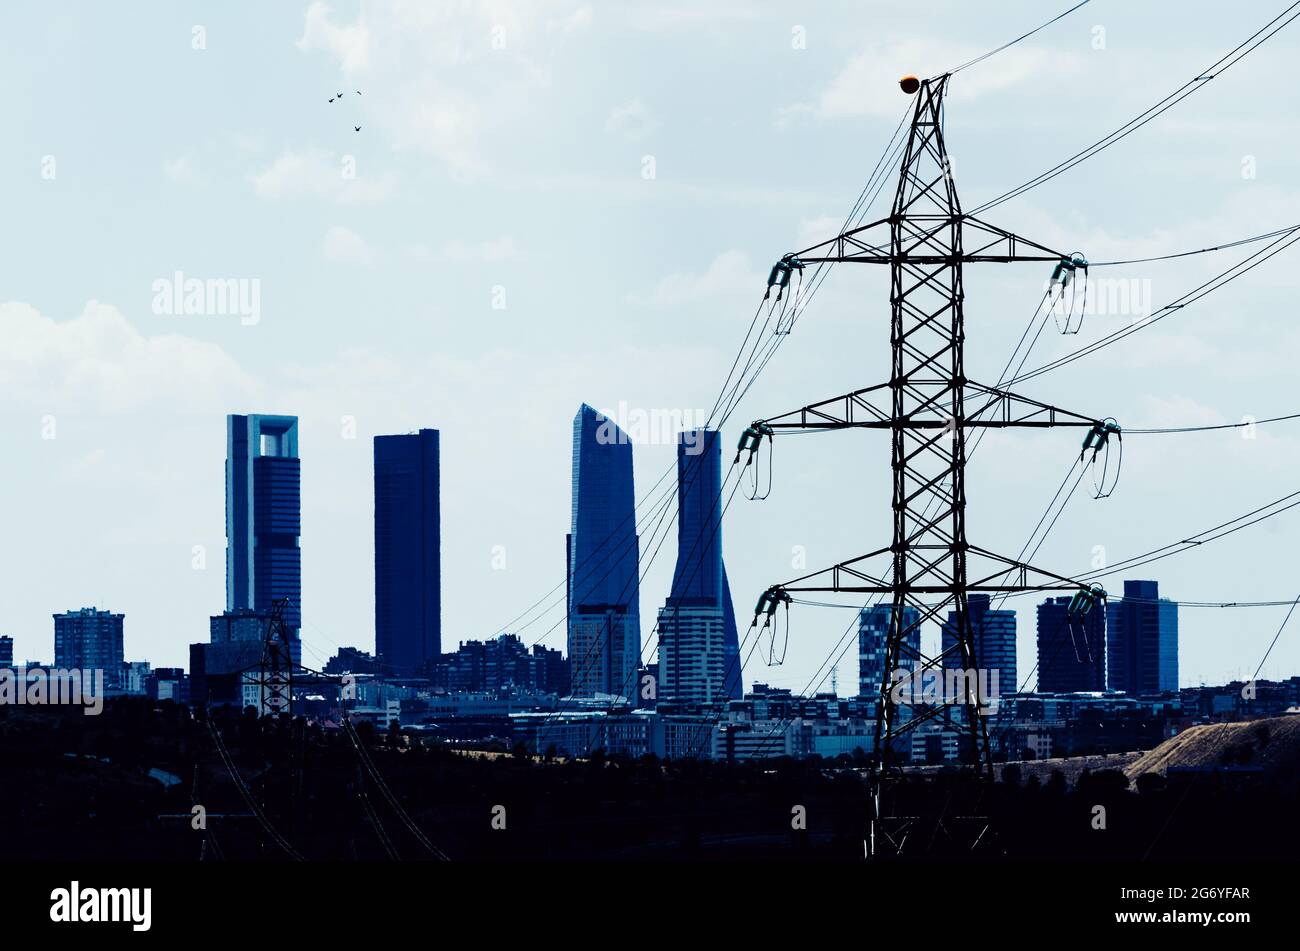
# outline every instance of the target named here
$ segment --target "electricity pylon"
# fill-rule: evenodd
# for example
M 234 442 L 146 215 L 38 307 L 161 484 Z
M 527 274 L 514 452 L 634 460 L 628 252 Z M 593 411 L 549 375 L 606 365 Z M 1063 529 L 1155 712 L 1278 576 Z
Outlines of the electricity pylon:
M 282 616 L 290 599 L 282 598 L 274 601 L 264 634 L 262 656 L 256 668 L 256 677 L 247 678 L 246 682 L 258 685 L 258 715 L 292 718 L 292 693 L 294 666 L 291 642 Z
M 964 359 L 963 268 L 966 263 L 1035 261 L 1071 265 L 1073 258 L 962 213 L 943 136 L 942 109 L 948 74 L 920 82 L 891 215 L 782 259 L 785 269 L 826 261 L 889 265 L 891 276 L 891 380 L 754 423 L 754 432 L 865 428 L 891 431 L 893 536 L 892 545 L 768 589 L 760 603 L 770 613 L 793 592 L 873 592 L 893 597 L 876 730 L 871 851 L 875 850 L 881 815 L 879 792 L 893 742 L 925 721 L 944 715 L 955 704 L 894 701 L 890 675 L 910 660 L 917 675 L 959 658 L 962 671 L 975 671 L 978 658 L 966 600 L 972 592 L 1090 591 L 1085 584 L 970 545 L 966 538 L 966 433 L 975 428 L 1072 426 L 1091 428 L 1103 441 L 1107 433 L 1104 422 L 966 379 Z M 979 775 L 992 779 L 992 756 L 977 678 L 966 675 L 960 703 Z M 955 641 L 933 658 L 909 645 L 909 634 L 924 621 L 940 620 L 945 610 L 953 614 Z M 906 608 L 915 609 L 916 620 L 905 624 Z

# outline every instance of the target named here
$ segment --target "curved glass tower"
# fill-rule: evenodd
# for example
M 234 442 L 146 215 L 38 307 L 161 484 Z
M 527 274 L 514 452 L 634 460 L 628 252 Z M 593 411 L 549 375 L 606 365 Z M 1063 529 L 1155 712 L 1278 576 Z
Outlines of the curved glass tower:
M 678 442 L 678 495 L 679 501 L 678 554 L 671 592 L 659 616 L 661 697 L 700 704 L 740 698 L 743 692 L 737 626 L 722 551 L 722 506 L 721 434 L 715 430 L 697 429 L 681 433 Z
M 639 540 L 636 531 L 632 446 L 627 436 L 614 422 L 584 403 L 574 417 L 572 465 L 572 524 L 567 540 L 568 650 L 574 696 L 602 694 L 630 696 L 635 687 L 640 655 L 638 560 Z

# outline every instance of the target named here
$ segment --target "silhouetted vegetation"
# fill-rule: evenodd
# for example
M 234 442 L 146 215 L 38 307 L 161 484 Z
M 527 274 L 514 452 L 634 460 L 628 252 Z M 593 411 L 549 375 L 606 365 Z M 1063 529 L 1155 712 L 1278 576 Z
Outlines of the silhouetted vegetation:
M 455 860 L 860 858 L 869 814 L 863 755 L 734 764 L 596 755 L 582 760 L 532 756 L 519 747 L 496 754 L 462 752 L 360 723 L 356 732 L 389 789 L 423 832 Z M 99 718 L 57 708 L 0 708 L 0 750 L 7 768 L 0 799 L 7 827 L 0 853 L 8 858 L 197 860 L 204 834 L 191 828 L 191 808 L 197 801 L 208 814 L 207 858 L 280 860 L 286 857 L 249 809 L 217 751 L 206 724 L 178 705 L 129 699 L 109 703 Z M 1289 820 L 1299 806 L 1295 768 L 1265 782 L 1235 762 L 1242 754 L 1233 750 L 1234 770 L 1139 775 L 1133 787 L 1119 770 L 1084 771 L 1072 788 L 1058 769 L 1044 781 L 1008 764 L 998 784 L 975 783 L 951 770 L 891 781 L 885 805 L 897 816 L 915 816 L 904 852 L 919 858 L 1143 859 L 1284 858 L 1300 848 L 1300 827 Z M 253 799 L 277 831 L 309 859 L 385 859 L 387 854 L 362 800 L 367 800 L 402 859 L 430 858 L 369 774 L 346 736 L 317 726 L 258 719 L 248 711 L 215 713 L 213 722 Z M 494 807 L 504 807 L 505 829 L 493 828 Z M 791 820 L 797 806 L 806 814 L 806 830 Z

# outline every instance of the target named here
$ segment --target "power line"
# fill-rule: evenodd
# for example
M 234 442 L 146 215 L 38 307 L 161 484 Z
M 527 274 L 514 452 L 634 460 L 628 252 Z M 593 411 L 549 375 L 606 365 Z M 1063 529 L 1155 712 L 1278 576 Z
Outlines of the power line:
M 1276 422 L 1287 421 L 1300 418 L 1300 413 L 1286 415 L 1257 420 L 1249 420 L 1238 423 L 1162 428 L 1124 428 L 1124 434 L 1165 434 L 1198 432 L 1244 428 Z
M 1291 606 L 1278 629 L 1251 679 L 1253 681 L 1257 679 L 1259 674 L 1295 610 L 1297 605 L 1300 605 L 1300 596 L 1298 596 L 1291 604 Z
M 1046 28 L 1088 3 L 1091 0 L 1083 0 L 1030 31 L 953 69 L 949 70 L 949 74 L 954 74 L 979 63 L 1013 46 Z
M 1059 368 L 1100 350 L 1130 335 L 1148 327 L 1170 315 L 1189 306 L 1202 298 L 1234 281 L 1300 240 L 1300 231 L 1278 238 L 1172 302 L 1161 307 L 1144 318 L 1032 370 L 1014 377 L 1007 385 L 1014 385 Z
M 1054 178 L 1123 139 L 1210 82 L 1230 68 L 1300 16 L 1300 12 L 1293 14 L 1278 26 L 1272 26 L 1300 5 L 1297 0 L 1235 48 L 1158 102 L 1107 135 L 1048 170 L 976 208 L 971 214 L 978 214 L 1020 195 Z
M 1300 229 L 1299 224 L 1248 237 L 1217 245 L 1198 249 L 1140 258 L 1094 262 L 1087 263 L 1089 268 L 1156 262 L 1175 259 L 1234 248 L 1248 244 L 1292 233 Z

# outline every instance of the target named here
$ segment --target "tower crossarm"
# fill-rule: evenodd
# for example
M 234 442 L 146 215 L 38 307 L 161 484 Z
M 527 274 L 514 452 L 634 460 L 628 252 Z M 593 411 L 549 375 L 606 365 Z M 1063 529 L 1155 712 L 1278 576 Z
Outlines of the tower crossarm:
M 927 577 L 926 583 L 899 586 L 871 572 L 868 561 L 888 555 L 890 549 L 879 549 L 774 586 L 767 590 L 785 593 L 835 593 L 880 594 L 903 590 L 919 611 L 933 606 L 913 598 L 918 595 L 949 596 L 957 593 L 957 586 L 936 573 L 919 572 Z M 964 591 L 994 594 L 1061 591 L 1070 592 L 1090 590 L 1087 582 L 1045 570 L 973 545 L 966 545 L 968 578 Z M 934 545 L 911 549 L 918 552 L 930 550 L 934 564 L 938 564 L 953 546 Z
M 1008 427 L 1082 427 L 1097 429 L 1104 425 L 1104 421 L 1086 416 L 1004 390 L 969 381 L 965 385 L 965 405 L 968 413 L 962 425 L 969 427 L 1001 428 Z
M 969 215 L 968 214 L 894 215 L 847 231 L 835 237 L 795 253 L 793 257 L 803 264 L 848 262 L 879 264 L 908 263 L 915 264 L 1053 262 L 1069 259 L 1068 255 Z M 954 225 L 960 225 L 962 253 L 958 256 L 952 253 L 951 231 Z M 897 252 L 891 251 L 890 226 L 898 226 L 900 241 Z
M 890 409 L 880 404 L 889 401 L 890 383 L 878 384 L 816 402 L 783 414 L 755 422 L 756 426 L 766 426 L 776 434 L 851 428 L 880 429 L 904 428 L 909 429 L 995 428 L 1022 427 L 1040 428 L 1065 426 L 1097 429 L 1104 425 L 1103 421 L 993 387 L 969 381 L 962 386 L 964 414 L 960 420 L 954 415 L 950 389 L 918 382 L 905 384 L 915 397 L 907 416 L 895 419 Z

